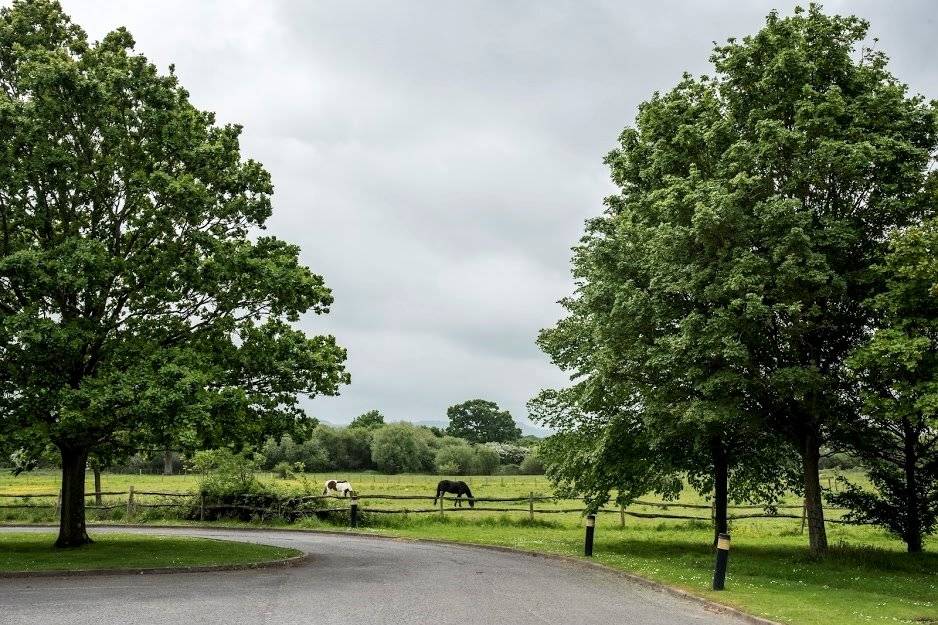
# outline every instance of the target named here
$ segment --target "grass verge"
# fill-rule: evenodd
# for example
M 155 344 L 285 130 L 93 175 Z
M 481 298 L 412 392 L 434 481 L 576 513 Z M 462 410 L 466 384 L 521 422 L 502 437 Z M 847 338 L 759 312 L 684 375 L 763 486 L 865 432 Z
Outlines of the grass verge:
M 285 559 L 301 554 L 297 550 L 250 543 L 199 538 L 107 533 L 93 536 L 95 543 L 74 549 L 54 549 L 55 534 L 30 532 L 18 533 L 0 533 L 0 572 L 72 571 L 77 570 L 109 569 L 169 568 L 199 566 L 214 566 L 248 564 Z

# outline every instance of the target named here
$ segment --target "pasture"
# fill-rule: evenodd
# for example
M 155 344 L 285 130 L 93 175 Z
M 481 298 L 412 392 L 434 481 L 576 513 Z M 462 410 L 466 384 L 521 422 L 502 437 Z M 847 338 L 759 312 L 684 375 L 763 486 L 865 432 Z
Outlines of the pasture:
M 625 517 L 623 524 L 617 509 L 598 516 L 594 560 L 724 602 L 777 621 L 797 625 L 869 623 L 938 623 L 938 557 L 931 543 L 919 557 L 905 554 L 902 543 L 877 528 L 830 524 L 831 553 L 820 559 L 810 556 L 799 518 L 742 519 L 731 522 L 732 543 L 727 590 L 717 594 L 709 590 L 714 558 L 710 549 L 711 531 L 708 510 L 633 505 L 630 512 L 699 516 L 700 520 Z M 478 503 L 475 509 L 452 512 L 452 502 L 446 502 L 445 514 L 363 514 L 361 531 L 416 538 L 425 538 L 504 546 L 533 551 L 572 556 L 583 554 L 583 516 L 577 512 L 529 515 L 529 502 Z M 305 474 L 286 481 L 265 473 L 257 476 L 280 491 L 319 494 L 326 478 L 347 478 L 360 494 L 432 496 L 440 475 L 386 475 L 343 472 L 339 474 Z M 466 476 L 476 498 L 550 495 L 550 486 L 543 476 Z M 127 491 L 132 484 L 137 492 L 197 492 L 198 475 L 103 475 L 103 491 Z M 16 477 L 0 475 L 0 494 L 55 493 L 59 479 L 56 473 L 37 472 Z M 131 519 L 136 523 L 198 523 L 175 518 L 172 508 L 143 508 Z M 0 517 L 5 523 L 51 521 L 55 511 L 4 509 Z M 124 521 L 126 496 L 103 496 L 104 503 L 114 502 L 113 509 L 89 512 L 89 521 Z M 304 517 L 290 527 L 310 529 L 343 529 L 349 519 L 338 513 L 330 518 Z M 431 501 L 363 499 L 362 506 L 398 510 L 433 507 Z M 577 501 L 535 501 L 537 511 L 574 507 Z M 709 503 L 689 490 L 676 503 L 702 506 Z M 835 472 L 826 472 L 821 482 L 836 488 Z M 485 512 L 485 506 L 515 509 L 511 512 Z M 282 521 L 257 519 L 254 524 L 283 525 Z M 142 496 L 137 501 L 166 501 L 158 496 Z M 792 494 L 784 504 L 798 506 L 798 498 Z M 732 510 L 733 514 L 755 512 L 759 510 Z

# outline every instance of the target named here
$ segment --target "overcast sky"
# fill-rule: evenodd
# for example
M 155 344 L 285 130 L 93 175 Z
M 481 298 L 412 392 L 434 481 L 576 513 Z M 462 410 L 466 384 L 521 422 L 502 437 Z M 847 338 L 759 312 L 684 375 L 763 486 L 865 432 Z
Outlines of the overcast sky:
M 561 316 L 556 300 L 570 292 L 569 249 L 581 235 L 583 219 L 602 211 L 602 198 L 612 190 L 602 161 L 623 127 L 631 123 L 638 104 L 656 90 L 672 87 L 683 71 L 706 73 L 712 42 L 755 32 L 773 6 L 787 14 L 793 5 L 774 2 L 621 2 L 439 2 L 342 2 L 62 0 L 67 12 L 96 39 L 122 24 L 136 37 L 138 50 L 164 70 L 172 62 L 196 106 L 217 112 L 219 121 L 243 123 L 243 155 L 262 161 L 272 174 L 276 190 L 269 232 L 301 245 L 303 262 L 325 277 L 337 300 L 329 316 L 304 318 L 302 326 L 310 332 L 334 334 L 347 349 L 352 382 L 339 397 L 312 400 L 310 413 L 339 424 L 375 407 L 392 420 L 440 420 L 449 405 L 478 396 L 496 401 L 526 423 L 525 402 L 542 387 L 562 385 L 567 380 L 533 344 L 538 330 Z M 938 72 L 934 50 L 938 2 L 872 2 L 826 2 L 829 12 L 853 12 L 872 20 L 872 33 L 892 58 L 894 72 L 916 92 L 938 98 Z

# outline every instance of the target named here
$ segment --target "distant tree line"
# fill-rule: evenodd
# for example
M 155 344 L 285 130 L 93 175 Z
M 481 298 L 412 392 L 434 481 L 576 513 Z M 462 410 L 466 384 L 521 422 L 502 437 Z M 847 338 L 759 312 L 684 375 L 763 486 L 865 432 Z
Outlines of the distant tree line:
M 372 410 L 357 417 L 346 427 L 316 424 L 304 437 L 285 433 L 278 437 L 270 436 L 260 445 L 246 450 L 258 468 L 283 474 L 304 472 L 349 471 L 374 471 L 382 473 L 434 473 L 442 475 L 542 474 L 545 468 L 537 455 L 537 437 L 520 437 L 520 430 L 506 411 L 501 411 L 494 402 L 470 401 L 450 408 L 450 413 L 472 414 L 476 433 L 474 442 L 448 432 L 467 430 L 466 419 L 458 420 L 445 430 L 406 422 L 386 423 L 380 411 Z M 115 472 L 179 472 L 183 467 L 194 468 L 195 453 L 184 454 L 156 450 L 151 452 L 139 452 L 109 463 L 106 469 Z M 35 459 L 34 466 L 43 468 L 58 467 L 58 456 L 51 450 Z M 506 418 L 511 425 L 507 428 L 504 422 Z
M 537 457 L 535 439 L 520 439 L 520 429 L 513 425 L 496 436 L 512 436 L 508 441 L 471 441 L 439 429 L 402 422 L 386 424 L 378 411 L 372 411 L 357 418 L 346 428 L 319 424 L 305 440 L 297 441 L 287 433 L 279 439 L 269 438 L 259 450 L 261 468 L 272 470 L 283 464 L 296 470 L 311 472 L 336 471 L 375 471 L 383 473 L 433 473 L 449 475 L 534 474 L 543 473 L 543 465 Z M 494 412 L 500 417 L 509 413 L 498 411 Z

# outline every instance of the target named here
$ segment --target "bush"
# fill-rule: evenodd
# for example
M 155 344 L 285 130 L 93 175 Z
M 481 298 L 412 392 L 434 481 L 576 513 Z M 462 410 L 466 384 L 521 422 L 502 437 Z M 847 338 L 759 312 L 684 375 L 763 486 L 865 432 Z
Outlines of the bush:
M 286 462 L 279 462 L 273 469 L 276 476 L 281 479 L 292 479 L 296 477 L 295 473 L 301 473 L 304 469 L 303 463 L 299 462 L 292 464 L 292 465 Z
M 529 449 L 519 445 L 508 443 L 491 442 L 483 444 L 485 447 L 494 450 L 499 456 L 500 464 L 520 464 L 529 453 Z
M 476 457 L 473 449 L 467 445 L 452 445 L 441 448 L 436 452 L 435 462 L 437 473 L 443 475 L 469 475 L 474 473 L 476 468 Z
M 520 466 L 520 473 L 526 475 L 537 475 L 544 474 L 545 470 L 544 464 L 537 455 L 536 453 L 531 453 L 525 457 Z
M 500 464 L 500 456 L 496 451 L 484 445 L 480 445 L 473 448 L 474 456 L 474 473 L 482 475 L 492 475 Z
M 217 449 L 196 452 L 191 463 L 192 468 L 202 474 L 199 484 L 200 491 L 209 494 L 218 496 L 232 494 L 252 493 L 261 491 L 261 485 L 256 479 L 254 474 L 258 467 L 256 461 L 243 452 L 236 454 L 228 449 Z
M 505 464 L 507 465 L 502 465 L 497 468 L 496 473 L 498 475 L 521 475 L 521 467 L 517 464 Z
M 461 470 L 459 465 L 455 463 L 445 463 L 437 465 L 437 474 L 442 475 L 457 476 L 462 474 Z
M 372 435 L 371 450 L 372 461 L 380 471 L 388 473 L 412 472 L 416 473 L 431 470 L 433 466 L 433 456 L 424 434 L 416 427 L 409 423 L 394 423 L 374 431 Z

